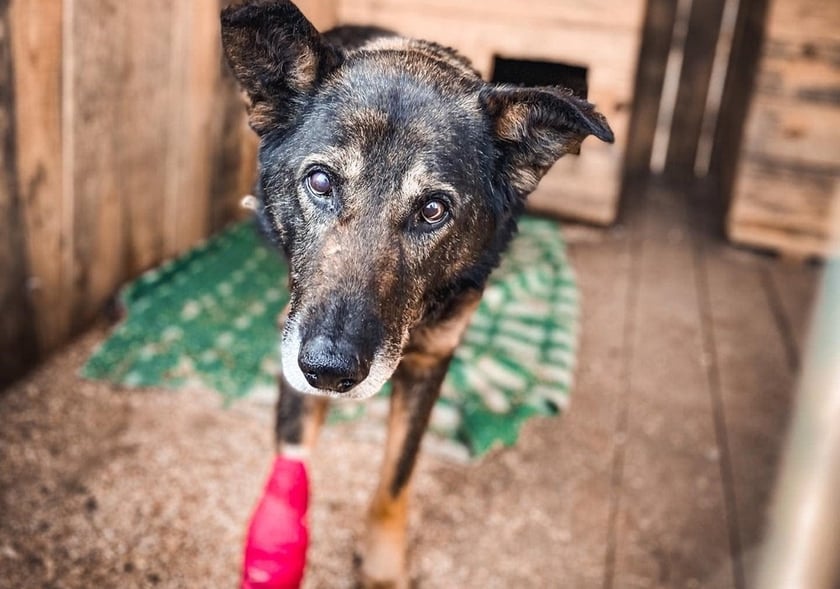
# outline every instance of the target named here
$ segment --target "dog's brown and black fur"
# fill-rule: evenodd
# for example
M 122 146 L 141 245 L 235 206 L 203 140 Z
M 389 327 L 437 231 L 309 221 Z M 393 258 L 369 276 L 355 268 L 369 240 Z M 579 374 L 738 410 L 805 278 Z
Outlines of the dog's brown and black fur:
M 291 300 L 285 319 L 281 348 L 282 372 L 277 428 L 279 452 L 312 447 L 329 397 L 364 398 L 375 394 L 390 377 L 393 387 L 388 437 L 380 482 L 368 514 L 367 534 L 361 548 L 360 579 L 365 586 L 406 586 L 405 538 L 407 490 L 420 442 L 449 363 L 491 272 L 515 231 L 526 198 L 553 163 L 591 134 L 607 142 L 614 139 L 606 121 L 591 105 L 559 87 L 522 88 L 485 83 L 462 56 L 434 43 L 405 39 L 379 29 L 347 26 L 320 35 L 291 2 L 256 0 L 223 11 L 222 34 L 226 57 L 249 99 L 250 124 L 260 138 L 258 195 L 260 221 L 289 259 Z

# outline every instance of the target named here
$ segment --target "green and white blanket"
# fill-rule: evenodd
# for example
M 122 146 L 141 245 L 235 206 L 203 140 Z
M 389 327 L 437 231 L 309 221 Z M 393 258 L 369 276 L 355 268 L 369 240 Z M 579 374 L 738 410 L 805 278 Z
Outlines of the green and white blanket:
M 274 399 L 276 391 L 278 333 L 275 320 L 287 301 L 285 262 L 257 234 L 251 222 L 232 227 L 180 257 L 142 275 L 120 293 L 128 316 L 94 352 L 82 370 L 84 377 L 106 380 L 130 387 L 208 387 L 219 392 L 227 402 L 243 397 Z M 431 430 L 464 446 L 472 456 L 481 455 L 497 444 L 513 445 L 525 420 L 534 415 L 555 415 L 568 401 L 576 352 L 578 305 L 577 290 L 558 225 L 551 221 L 527 217 L 521 220 L 519 234 L 490 280 L 481 303 L 454 358 L 432 418 Z M 332 419 L 356 419 L 367 413 L 383 413 L 387 390 L 370 401 L 333 403 Z

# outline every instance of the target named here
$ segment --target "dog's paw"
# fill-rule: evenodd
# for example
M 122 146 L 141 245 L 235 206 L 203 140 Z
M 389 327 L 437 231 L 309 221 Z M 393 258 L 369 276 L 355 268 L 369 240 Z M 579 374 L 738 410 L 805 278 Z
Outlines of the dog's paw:
M 357 589 L 409 589 L 412 585 L 410 578 L 406 569 L 404 557 L 400 559 L 385 561 L 377 560 L 376 566 L 371 566 L 371 561 L 363 556 L 359 552 L 355 552 L 353 558 L 354 569 Z

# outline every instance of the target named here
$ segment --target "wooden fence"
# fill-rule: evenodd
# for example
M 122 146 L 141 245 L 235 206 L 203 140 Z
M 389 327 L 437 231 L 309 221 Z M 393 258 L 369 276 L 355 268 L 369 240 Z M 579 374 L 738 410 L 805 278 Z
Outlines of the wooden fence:
M 2 328 L 0 335 L 0 374 L 12 374 L 86 327 L 123 281 L 192 245 L 234 217 L 238 199 L 248 190 L 253 177 L 255 144 L 245 122 L 238 90 L 223 64 L 219 41 L 219 0 L 143 0 L 0 0 L 0 133 L 4 140 L 0 176 L 0 225 Z

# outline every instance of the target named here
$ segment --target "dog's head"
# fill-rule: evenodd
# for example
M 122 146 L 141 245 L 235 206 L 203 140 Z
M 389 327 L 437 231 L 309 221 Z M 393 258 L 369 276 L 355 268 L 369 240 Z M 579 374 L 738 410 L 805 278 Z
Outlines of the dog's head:
M 433 44 L 386 36 L 350 50 L 321 35 L 290 2 L 256 0 L 223 11 L 222 34 L 226 57 L 249 99 L 250 124 L 261 138 L 259 184 L 262 220 L 287 254 L 290 266 L 291 305 L 281 345 L 283 375 L 292 387 L 302 392 L 363 399 L 377 392 L 396 368 L 412 327 L 446 312 L 449 301 L 468 290 L 481 288 L 512 234 L 524 199 L 554 162 L 591 134 L 610 142 L 613 136 L 604 118 L 591 105 L 558 88 L 521 88 L 484 83 L 457 54 Z

